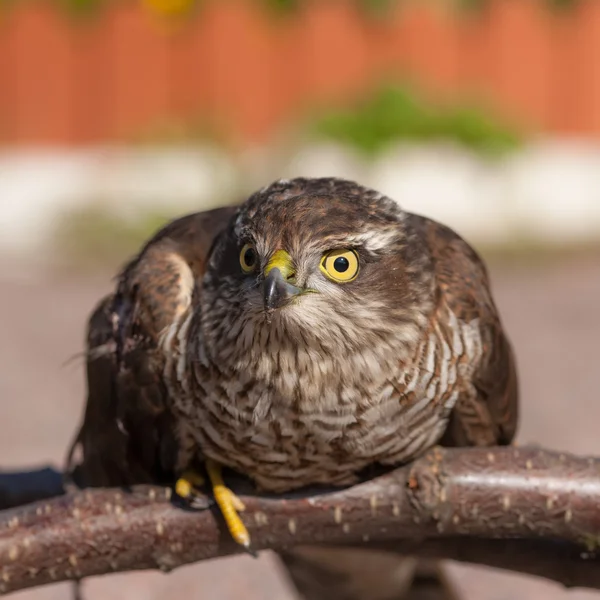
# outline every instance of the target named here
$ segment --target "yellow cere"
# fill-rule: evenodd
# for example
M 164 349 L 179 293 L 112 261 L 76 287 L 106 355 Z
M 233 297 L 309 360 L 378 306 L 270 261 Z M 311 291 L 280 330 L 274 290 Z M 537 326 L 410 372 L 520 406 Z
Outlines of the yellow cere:
M 359 259 L 357 254 L 354 250 L 344 249 L 329 251 L 322 258 L 320 267 L 322 272 L 330 279 L 339 283 L 346 283 L 352 281 L 357 277 L 359 270 Z
M 294 269 L 291 257 L 285 250 L 277 250 L 273 254 L 266 267 L 264 273 L 266 277 L 273 268 L 278 268 L 284 279 L 288 280 L 294 276 Z

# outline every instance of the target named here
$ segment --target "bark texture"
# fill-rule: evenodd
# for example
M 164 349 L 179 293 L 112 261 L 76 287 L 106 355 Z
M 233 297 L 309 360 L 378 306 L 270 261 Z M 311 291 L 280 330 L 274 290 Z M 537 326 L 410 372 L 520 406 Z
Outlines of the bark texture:
M 247 508 L 243 516 L 256 550 L 271 548 L 284 554 L 303 545 L 331 545 L 358 546 L 433 558 L 450 558 L 545 576 L 567 585 L 600 588 L 600 460 L 533 448 L 435 448 L 413 463 L 350 488 L 332 491 L 313 490 L 284 497 L 262 497 L 244 493 L 246 483 L 234 481 Z M 214 506 L 200 511 L 184 510 L 173 501 L 170 489 L 144 486 L 128 490 L 91 488 L 0 512 L 0 592 L 4 593 L 34 586 L 106 573 L 142 569 L 170 570 L 189 563 L 240 551 L 230 539 Z M 14 505 L 17 489 L 10 496 Z

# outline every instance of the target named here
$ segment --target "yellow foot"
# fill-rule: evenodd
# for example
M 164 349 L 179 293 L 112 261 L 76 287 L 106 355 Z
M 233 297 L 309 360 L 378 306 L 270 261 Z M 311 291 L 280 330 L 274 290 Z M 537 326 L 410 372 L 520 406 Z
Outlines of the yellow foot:
M 201 492 L 199 488 L 205 483 L 204 476 L 193 470 L 186 470 L 176 482 L 175 487 L 175 491 L 178 496 L 186 501 L 191 508 L 202 509 L 207 508 L 209 504 L 206 495 Z
M 250 543 L 250 536 L 238 513 L 243 511 L 245 507 L 243 503 L 224 483 L 221 472 L 221 466 L 217 463 L 207 458 L 206 463 L 206 467 L 211 483 L 215 500 L 223 516 L 228 529 L 234 540 L 252 554 L 256 554 L 251 550 Z

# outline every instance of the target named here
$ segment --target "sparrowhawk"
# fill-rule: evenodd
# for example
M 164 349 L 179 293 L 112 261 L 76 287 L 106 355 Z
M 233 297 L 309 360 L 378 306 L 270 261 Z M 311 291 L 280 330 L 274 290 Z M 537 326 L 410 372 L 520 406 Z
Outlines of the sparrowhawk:
M 360 471 L 373 464 L 394 465 L 409 461 L 437 443 L 448 445 L 490 445 L 510 443 L 517 422 L 517 384 L 514 358 L 493 300 L 485 265 L 472 248 L 450 229 L 430 219 L 406 212 L 388 197 L 350 181 L 332 178 L 280 180 L 253 194 L 238 207 L 223 208 L 184 217 L 163 227 L 119 274 L 115 292 L 102 301 L 91 316 L 88 329 L 88 399 L 84 421 L 77 439 L 83 453 L 82 474 L 86 485 L 114 485 L 150 482 L 176 482 L 197 461 L 207 461 L 216 498 L 237 540 L 246 546 L 250 542 L 235 510 L 242 508 L 220 479 L 219 466 L 227 466 L 251 478 L 262 491 L 283 492 L 311 484 L 352 485 Z M 190 479 L 180 479 L 178 490 L 185 495 Z

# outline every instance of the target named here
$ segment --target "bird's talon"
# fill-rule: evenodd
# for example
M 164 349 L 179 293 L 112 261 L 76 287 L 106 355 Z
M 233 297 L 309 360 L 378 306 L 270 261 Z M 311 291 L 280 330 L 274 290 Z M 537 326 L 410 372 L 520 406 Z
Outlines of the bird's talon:
M 175 491 L 178 496 L 186 501 L 189 507 L 196 509 L 206 509 L 211 503 L 210 499 L 199 489 L 205 482 L 204 477 L 196 471 L 188 470 L 176 481 L 175 487 Z
M 195 510 L 204 510 L 208 508 L 214 504 L 214 501 L 210 498 L 204 495 L 194 495 L 188 502 L 189 507 Z
M 196 488 L 198 488 L 205 485 L 206 481 L 204 476 L 196 470 L 191 469 L 184 472 L 183 476 Z
M 214 498 L 220 510 L 229 531 L 234 540 L 252 555 L 256 555 L 255 551 L 251 549 L 250 540 L 250 536 L 245 526 L 238 513 L 245 510 L 245 506 L 241 500 L 227 487 L 226 487 L 222 478 L 220 465 L 209 459 L 206 462 L 206 467 L 212 486 Z
M 246 509 L 245 505 L 239 497 L 229 488 L 225 488 L 229 497 L 229 499 L 234 509 L 242 513 Z

